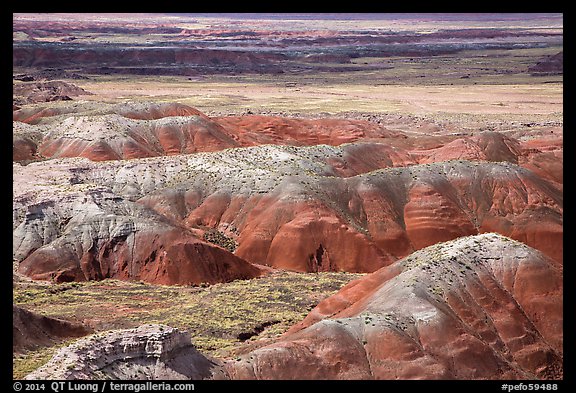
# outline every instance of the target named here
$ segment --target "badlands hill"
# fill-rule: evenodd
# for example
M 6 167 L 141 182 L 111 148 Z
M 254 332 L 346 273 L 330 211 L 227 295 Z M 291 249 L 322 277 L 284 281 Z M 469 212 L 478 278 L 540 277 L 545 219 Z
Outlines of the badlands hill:
M 499 132 L 432 134 L 408 134 L 371 121 L 336 118 L 311 119 L 288 117 L 256 115 L 210 117 L 187 105 L 176 103 L 157 103 L 149 102 L 114 104 L 76 101 L 72 104 L 56 106 L 29 106 L 15 110 L 13 114 L 13 160 L 17 161 L 64 157 L 85 157 L 95 161 L 125 159 L 215 151 L 229 148 L 255 146 L 267 144 L 301 146 L 325 144 L 335 146 L 356 142 L 365 142 L 362 148 L 337 160 L 342 168 L 336 173 L 342 177 L 390 166 L 404 166 L 417 163 L 427 163 L 457 159 L 512 162 L 535 171 L 558 185 L 562 184 L 562 137 L 554 134 L 524 132 L 516 138 Z
M 300 119 L 263 116 L 212 118 L 181 104 L 133 104 L 88 108 L 76 115 L 70 107 L 39 117 L 20 109 L 14 113 L 35 124 L 15 120 L 14 137 L 38 142 L 35 154 L 52 160 L 14 164 L 14 258 L 20 262 L 20 271 L 32 277 L 61 281 L 112 277 L 139 279 L 160 283 L 202 283 L 254 277 L 262 273 L 259 265 L 306 272 L 331 271 L 372 272 L 427 245 L 468 235 L 495 231 L 537 248 L 558 261 L 562 261 L 563 212 L 561 146 L 547 143 L 544 139 L 530 138 L 529 143 L 491 131 L 468 136 L 411 136 L 362 120 Z M 54 159 L 61 156 L 85 157 Z M 31 141 L 28 152 L 35 151 Z
M 210 359 L 197 351 L 185 333 L 166 326 L 151 326 L 88 337 L 61 352 L 29 378 L 86 378 L 95 375 L 112 378 L 295 379 L 557 379 L 562 377 L 563 146 L 561 137 L 541 131 L 527 134 L 491 132 L 425 134 L 394 129 L 372 121 L 353 119 L 312 119 L 257 115 L 210 117 L 189 106 L 172 103 L 105 104 L 75 101 L 52 106 L 36 105 L 14 110 L 13 138 L 13 258 L 18 272 L 33 279 L 59 283 L 110 278 L 173 285 L 206 285 L 260 277 L 276 269 L 304 272 L 340 271 L 370 273 L 324 301 L 279 340 L 252 343 L 235 359 Z
M 428 247 L 349 284 L 336 294 L 324 300 L 302 321 L 275 342 L 249 351 L 231 360 L 208 359 L 196 351 L 184 333 L 165 326 L 143 326 L 133 331 L 115 331 L 88 337 L 60 351 L 45 365 L 26 378 L 73 379 L 99 378 L 178 379 L 559 379 L 563 378 L 562 349 L 562 269 L 557 263 L 523 244 L 497 234 L 490 233 L 466 237 Z
M 226 368 L 231 378 L 246 379 L 537 379 L 562 379 L 562 271 L 557 263 L 523 244 L 495 234 L 482 234 L 430 246 L 352 283 L 319 304 L 302 323 L 295 326 L 278 342 L 255 350 L 227 363 Z
M 248 277 L 258 275 L 259 270 L 250 263 L 300 271 L 340 270 L 358 272 L 371 272 L 422 247 L 461 236 L 494 231 L 516 238 L 542 250 L 558 260 L 562 258 L 562 193 L 549 182 L 514 164 L 456 160 L 394 168 L 387 168 L 349 177 L 339 177 L 327 162 L 342 155 L 344 149 L 358 146 L 332 147 L 328 146 L 294 147 L 267 145 L 219 152 L 128 161 L 91 162 L 85 159 L 62 159 L 14 166 L 14 257 L 21 261 L 20 272 L 36 278 L 55 278 L 62 280 L 120 277 L 144 279 L 164 283 L 215 281 L 219 278 Z M 201 255 L 210 266 L 226 257 L 225 268 L 207 268 L 205 275 L 175 268 L 192 255 Z M 234 254 L 201 239 L 212 228 L 235 243 Z M 227 276 L 225 270 L 235 272 Z

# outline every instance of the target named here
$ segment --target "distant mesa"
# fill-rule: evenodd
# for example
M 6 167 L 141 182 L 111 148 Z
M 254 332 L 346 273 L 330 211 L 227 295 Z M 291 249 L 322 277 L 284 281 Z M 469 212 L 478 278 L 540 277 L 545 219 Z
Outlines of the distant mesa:
M 551 56 L 548 56 L 542 59 L 534 65 L 528 68 L 528 71 L 536 75 L 548 75 L 563 74 L 563 51 Z
M 46 68 L 44 69 L 31 71 L 21 74 L 13 75 L 13 79 L 25 82 L 36 81 L 42 81 L 64 79 L 68 79 L 85 80 L 90 78 L 83 75 L 63 69 L 59 68 Z
M 162 46 L 151 48 L 139 46 L 121 44 L 113 47 L 104 48 L 96 45 L 85 47 L 75 42 L 69 43 L 52 43 L 48 42 L 43 45 L 21 45 L 17 42 L 13 49 L 13 67 L 32 67 L 46 69 L 58 69 L 81 68 L 83 73 L 94 74 L 171 75 L 194 75 L 200 73 L 218 73 L 241 72 L 275 73 L 282 72 L 276 61 L 286 59 L 286 55 L 264 51 L 256 52 L 233 49 L 218 49 L 191 47 L 178 45 Z
M 91 95 L 92 93 L 88 92 L 81 88 L 70 83 L 62 81 L 40 81 L 36 82 L 17 83 L 13 85 L 13 95 L 21 98 L 19 98 L 17 103 L 21 105 L 26 104 L 44 102 L 73 100 L 71 97 L 77 97 L 83 95 Z

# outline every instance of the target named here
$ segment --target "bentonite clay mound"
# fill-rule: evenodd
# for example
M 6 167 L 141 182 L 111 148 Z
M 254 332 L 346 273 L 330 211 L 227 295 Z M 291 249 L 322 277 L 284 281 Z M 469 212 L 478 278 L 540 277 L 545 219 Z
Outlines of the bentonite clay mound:
M 35 149 L 39 157 L 53 158 L 64 157 L 85 157 L 95 161 L 125 159 L 220 150 L 240 145 L 218 124 L 200 112 L 191 107 L 175 103 L 161 104 L 129 104 L 109 106 L 98 110 L 92 109 L 76 113 L 65 107 L 53 108 L 31 108 L 21 109 L 13 114 L 15 123 L 30 123 L 28 128 L 43 135 L 36 143 Z M 14 159 L 19 159 L 21 155 L 16 155 Z
M 373 123 L 364 120 L 332 119 L 315 119 L 293 118 L 274 116 L 246 115 L 242 116 L 217 117 L 213 119 L 220 124 L 244 146 L 249 146 L 267 144 L 298 145 L 304 146 L 326 144 L 335 146 L 364 139 L 382 139 L 392 137 L 405 137 L 401 133 L 393 132 Z
M 193 182 L 182 181 L 177 188 L 160 189 L 141 198 L 140 202 L 162 214 L 189 227 L 206 226 L 218 229 L 238 241 L 235 254 L 251 262 L 300 271 L 338 270 L 368 272 L 373 271 L 417 249 L 461 236 L 495 231 L 522 241 L 541 250 L 557 260 L 562 261 L 562 193 L 551 184 L 514 164 L 461 161 L 452 161 L 380 170 L 346 178 L 330 176 L 331 169 L 323 159 L 306 161 L 298 159 L 299 148 L 266 147 L 235 151 L 237 156 L 219 154 L 189 158 L 185 165 L 174 164 L 179 169 L 178 174 L 195 173 Z M 320 157 L 339 153 L 333 148 L 316 147 L 313 153 Z M 219 171 L 201 174 L 201 168 L 211 167 L 207 160 L 218 164 Z M 254 158 L 247 165 L 242 159 L 242 153 Z
M 277 342 L 252 351 L 224 365 L 230 379 L 561 379 L 563 374 L 562 329 L 562 271 L 557 263 L 523 244 L 496 234 L 491 233 L 462 238 L 428 247 L 352 283 L 319 304 L 304 321 L 296 325 Z
M 372 272 L 422 247 L 461 236 L 494 231 L 524 242 L 561 262 L 563 250 L 563 200 L 561 191 L 532 172 L 513 164 L 460 160 L 382 169 L 344 178 L 334 175 L 344 167 L 333 168 L 330 163 L 362 151 L 346 146 L 287 147 L 270 145 L 193 155 L 149 158 L 144 160 L 94 162 L 76 159 L 32 163 L 25 166 L 14 164 L 15 193 L 14 200 L 14 258 L 21 262 L 21 271 L 37 278 L 50 278 L 53 273 L 62 280 L 79 278 L 130 277 L 165 283 L 197 282 L 202 277 L 208 282 L 257 275 L 249 263 L 299 271 L 333 271 Z M 176 269 L 192 255 L 199 255 L 209 266 L 218 265 L 206 275 Z M 235 244 L 234 253 L 201 240 L 207 230 L 219 232 Z M 239 273 L 228 276 L 221 274 L 225 270 Z M 34 185 L 45 176 L 42 186 Z
M 69 380 L 80 379 L 84 380 L 101 379 L 139 380 L 207 379 L 217 372 L 217 363 L 201 354 L 192 345 L 189 334 L 165 325 L 144 325 L 137 328 L 95 334 L 79 340 L 75 343 L 58 351 L 48 363 L 26 376 L 26 379 L 48 379 Z
M 189 153 L 200 151 L 215 151 L 237 146 L 236 142 L 226 134 L 219 125 L 200 116 L 170 117 L 144 121 L 129 119 L 119 115 L 105 115 L 90 117 L 70 117 L 65 120 L 55 129 L 48 133 L 38 148 L 39 154 L 45 157 L 85 157 L 95 161 L 138 158 L 156 156 Z
M 471 135 L 408 136 L 367 121 L 336 119 L 301 119 L 266 116 L 211 118 L 188 106 L 175 103 L 142 103 L 98 105 L 83 103 L 77 111 L 66 105 L 47 112 L 16 111 L 14 116 L 35 119 L 31 124 L 14 121 L 14 158 L 30 161 L 44 157 L 81 156 L 91 160 L 52 160 L 14 166 L 14 257 L 20 264 L 20 271 L 34 278 L 61 281 L 118 277 L 170 284 L 211 283 L 258 276 L 262 271 L 255 264 L 299 271 L 335 271 L 372 272 L 420 248 L 457 237 L 493 231 L 521 241 L 562 262 L 563 251 L 562 144 L 554 134 L 541 133 L 536 138 L 521 140 L 492 131 Z M 275 145 L 284 141 L 295 145 L 325 143 L 312 146 Z M 211 233 L 222 242 L 205 242 Z M 271 143 L 242 149 L 239 145 Z
M 191 107 L 175 103 L 162 104 L 135 104 L 117 105 L 97 113 L 69 112 L 68 108 L 28 108 L 15 111 L 13 118 L 15 122 L 26 122 L 44 135 L 36 148 L 41 157 L 85 157 L 95 161 L 125 159 L 219 150 L 234 147 L 267 144 L 311 145 L 322 144 L 337 145 L 362 139 L 379 139 L 391 137 L 400 137 L 399 133 L 392 132 L 366 121 L 339 119 L 296 119 L 268 116 L 251 116 L 212 119 Z M 44 119 L 43 124 L 34 126 Z
M 345 149 L 341 157 L 331 157 L 329 163 L 337 176 L 348 176 L 390 166 L 403 166 L 419 163 L 428 163 L 458 159 L 514 163 L 534 171 L 560 188 L 562 184 L 562 135 L 551 134 L 538 136 L 524 140 L 516 139 L 498 132 L 483 132 L 471 136 L 459 135 L 408 135 L 404 132 L 393 131 L 372 121 L 328 118 L 310 119 L 255 115 L 216 117 L 211 118 L 192 107 L 174 102 L 158 103 L 151 102 L 95 105 L 95 103 L 82 102 L 69 106 L 46 107 L 38 106 L 21 108 L 13 112 L 14 129 L 21 130 L 26 126 L 26 136 L 19 132 L 13 136 L 13 161 L 55 157 L 86 157 L 94 161 L 127 159 L 198 152 L 216 151 L 236 147 L 268 144 L 304 146 L 324 144 L 343 147 L 352 142 L 358 142 L 355 148 Z M 27 134 L 34 134 L 35 138 L 28 138 Z

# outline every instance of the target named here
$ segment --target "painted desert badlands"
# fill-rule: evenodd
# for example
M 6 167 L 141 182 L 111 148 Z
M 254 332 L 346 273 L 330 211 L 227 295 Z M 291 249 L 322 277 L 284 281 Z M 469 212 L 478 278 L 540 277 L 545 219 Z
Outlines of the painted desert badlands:
M 317 379 L 554 380 L 563 380 L 563 24 L 561 14 L 13 14 L 13 379 L 229 380 Z

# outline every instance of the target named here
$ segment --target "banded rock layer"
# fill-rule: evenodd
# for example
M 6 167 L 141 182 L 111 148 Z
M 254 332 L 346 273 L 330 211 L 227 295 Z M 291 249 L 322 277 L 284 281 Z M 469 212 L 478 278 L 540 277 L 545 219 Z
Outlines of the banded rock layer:
M 561 379 L 563 374 L 562 329 L 562 270 L 557 263 L 523 244 L 492 233 L 456 239 L 428 247 L 347 285 L 336 294 L 324 300 L 303 320 L 276 342 L 244 354 L 238 360 L 226 362 L 225 367 L 230 379 Z
M 95 161 L 137 158 L 221 150 L 229 148 L 268 144 L 302 146 L 325 144 L 336 146 L 354 142 L 364 142 L 362 154 L 334 158 L 332 163 L 339 176 L 348 176 L 352 173 L 365 172 L 385 167 L 428 163 L 458 159 L 479 161 L 510 162 L 534 171 L 560 188 L 562 184 L 562 136 L 550 131 L 520 131 L 515 133 L 519 139 L 497 132 L 483 132 L 472 135 L 453 134 L 443 135 L 407 134 L 370 121 L 332 118 L 311 119 L 256 115 L 209 117 L 192 107 L 177 103 L 134 103 L 112 104 L 81 102 L 75 104 L 48 107 L 38 106 L 19 108 L 13 112 L 13 161 L 63 157 L 86 157 Z
M 277 340 L 229 360 L 207 359 L 193 348 L 186 334 L 165 326 L 143 326 L 137 329 L 104 333 L 82 339 L 57 353 L 48 363 L 29 375 L 27 379 L 118 379 L 230 379 L 234 380 L 317 379 L 563 379 L 563 315 L 562 304 L 563 278 L 561 266 L 541 253 L 523 244 L 493 233 L 457 238 L 427 247 L 346 285 L 340 291 L 324 300 L 303 320 Z
M 14 175 L 15 190 L 13 201 L 13 258 L 19 262 L 19 272 L 35 279 L 65 281 L 79 281 L 109 278 L 140 280 L 164 284 L 194 284 L 224 282 L 244 278 L 252 278 L 262 274 L 262 270 L 222 248 L 206 242 L 199 238 L 197 233 L 170 222 L 150 209 L 113 192 L 109 188 L 93 183 L 81 183 L 76 176 L 89 168 L 73 164 L 76 158 L 69 162 L 53 160 L 49 163 L 35 163 L 22 167 L 16 163 Z
M 64 320 L 44 316 L 30 311 L 18 306 L 13 305 L 13 312 L 12 316 L 13 326 L 13 333 L 12 337 L 14 353 L 23 353 L 29 350 L 33 350 L 40 347 L 52 345 L 64 339 L 74 337 L 81 337 L 92 332 L 91 328 Z
M 204 379 L 211 375 L 211 370 L 217 363 L 199 353 L 193 346 L 187 333 L 164 325 L 144 325 L 137 328 L 95 334 L 79 340 L 73 344 L 58 351 L 48 363 L 26 376 L 26 379 L 54 379 L 63 380 L 80 379 L 84 380 L 97 379 L 118 379 L 122 380 L 137 379 L 171 380 L 176 379 Z
M 21 262 L 21 271 L 35 278 L 69 280 L 114 277 L 142 279 L 165 283 L 213 282 L 257 275 L 259 270 L 249 263 L 300 271 L 342 270 L 369 273 L 425 246 L 462 236 L 493 231 L 520 240 L 561 262 L 563 253 L 562 145 L 543 137 L 522 141 L 492 131 L 471 136 L 452 135 L 412 136 L 366 121 L 339 119 L 298 119 L 273 116 L 209 117 L 186 105 L 174 103 L 133 103 L 123 104 L 61 106 L 49 112 L 27 108 L 15 111 L 15 156 L 26 159 L 52 156 L 52 160 L 14 166 L 14 258 Z M 205 242 L 207 234 L 222 240 L 225 249 Z M 190 265 L 190 258 L 206 261 Z
M 329 164 L 339 158 L 363 152 L 362 146 L 348 144 L 337 147 L 323 145 L 310 147 L 264 146 L 170 157 L 156 157 L 134 161 L 108 161 L 99 163 L 75 159 L 50 161 L 58 174 L 56 182 L 44 163 L 14 164 L 19 193 L 15 196 L 14 257 L 23 261 L 21 270 L 40 278 L 64 269 L 49 267 L 64 260 L 74 260 L 75 278 L 82 271 L 85 277 L 140 277 L 130 271 L 140 271 L 145 279 L 157 282 L 187 282 L 183 279 L 161 279 L 172 275 L 169 261 L 185 260 L 191 248 L 200 254 L 220 255 L 224 250 L 197 239 L 207 231 L 216 229 L 238 245 L 228 259 L 240 265 L 240 258 L 248 262 L 299 271 L 341 270 L 359 272 L 372 272 L 418 249 L 434 243 L 472 234 L 495 231 L 534 246 L 557 260 L 562 260 L 562 192 L 532 172 L 510 163 L 451 161 L 376 170 L 348 177 L 336 176 L 341 167 Z M 45 172 L 50 191 L 31 186 L 30 192 L 22 185 Z M 179 244 L 179 251 L 171 253 L 164 242 Z M 148 261 L 158 261 L 163 268 L 149 268 Z

